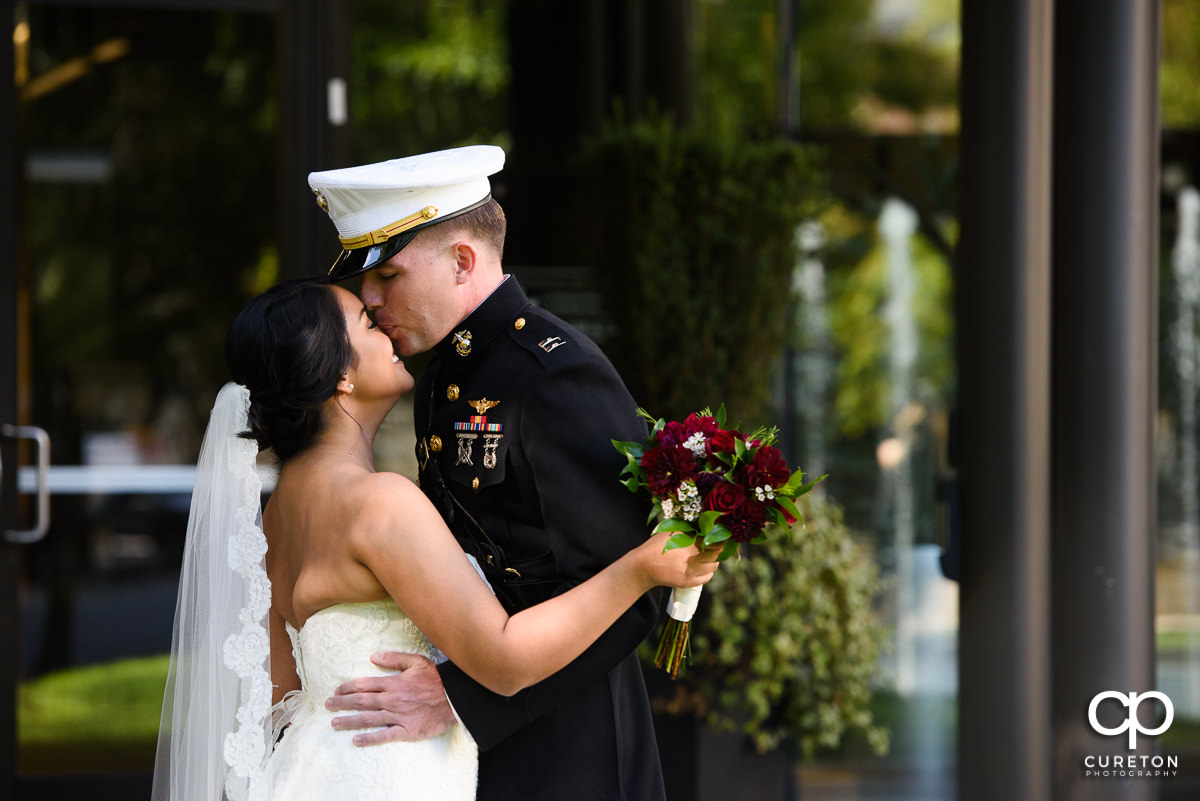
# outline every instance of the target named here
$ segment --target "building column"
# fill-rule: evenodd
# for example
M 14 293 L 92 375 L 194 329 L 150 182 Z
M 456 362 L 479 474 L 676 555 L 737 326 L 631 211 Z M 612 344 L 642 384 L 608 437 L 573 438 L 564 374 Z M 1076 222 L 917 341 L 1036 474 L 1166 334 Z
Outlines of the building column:
M 1055 26 L 1054 235 L 1053 340 L 1053 668 L 1054 798 L 1062 801 L 1154 798 L 1157 781 L 1086 779 L 1083 761 L 1088 754 L 1152 754 L 1156 738 L 1139 737 L 1136 752 L 1128 752 L 1126 737 L 1100 736 L 1088 724 L 1089 703 L 1100 691 L 1145 692 L 1154 689 L 1154 584 L 1155 494 L 1154 423 L 1156 415 L 1159 121 L 1158 117 L 1159 3 L 1143 0 L 1057 0 Z M 1101 725 L 1112 727 L 1127 719 L 1128 711 L 1113 701 L 1099 708 Z M 1152 704 L 1142 704 L 1141 720 L 1150 729 Z
M 1037 0 L 1003 2 L 964 2 L 962 8 L 960 239 L 956 281 L 959 443 L 957 464 L 961 502 L 961 577 L 960 581 L 958 797 L 975 801 L 1049 801 L 1051 795 L 1050 700 L 1050 209 L 1052 12 L 1049 4 Z
M 281 279 L 325 274 L 340 251 L 333 225 L 317 205 L 307 182 L 308 173 L 351 165 L 349 106 L 350 53 L 351 49 L 348 3 L 319 0 L 280 0 L 277 13 L 277 46 L 279 62 L 279 115 L 278 240 Z

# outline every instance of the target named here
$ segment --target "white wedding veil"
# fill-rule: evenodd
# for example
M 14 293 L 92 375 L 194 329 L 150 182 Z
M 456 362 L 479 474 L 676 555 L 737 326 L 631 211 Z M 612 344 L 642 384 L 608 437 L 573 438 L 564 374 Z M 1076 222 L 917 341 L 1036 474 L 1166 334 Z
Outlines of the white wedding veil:
M 248 428 L 249 392 L 245 387 L 229 382 L 218 393 L 198 459 L 179 586 L 170 665 L 161 720 L 152 801 L 252 801 L 265 798 L 264 767 L 271 748 L 271 688 L 267 618 L 270 604 L 270 584 L 264 568 L 266 541 L 261 528 L 261 481 L 256 466 L 257 447 L 254 441 L 238 436 Z

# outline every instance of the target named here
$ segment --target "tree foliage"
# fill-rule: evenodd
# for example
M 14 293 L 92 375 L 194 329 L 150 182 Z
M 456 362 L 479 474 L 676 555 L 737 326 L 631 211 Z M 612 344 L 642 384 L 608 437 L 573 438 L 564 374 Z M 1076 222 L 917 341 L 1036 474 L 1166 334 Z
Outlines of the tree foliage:
M 1200 87 L 1195 78 L 1200 72 L 1200 5 L 1191 0 L 1164 0 L 1162 7 L 1162 59 L 1160 71 L 1160 89 L 1162 124 L 1165 129 L 1194 129 L 1200 126 Z
M 843 207 L 831 207 L 821 218 L 837 245 L 825 256 L 835 265 L 828 290 L 831 334 L 839 350 L 834 409 L 842 434 L 852 437 L 890 426 L 895 409 L 891 408 L 892 388 L 889 373 L 889 347 L 893 337 L 884 311 L 889 295 L 887 256 L 874 220 L 847 213 Z M 913 237 L 910 255 L 915 284 L 912 312 L 918 338 L 918 358 L 913 370 L 915 401 L 938 409 L 948 405 L 954 378 L 952 276 L 944 255 L 919 234 Z
M 794 4 L 796 11 L 791 70 L 796 79 L 792 100 L 798 107 L 801 132 L 871 130 L 881 109 L 895 109 L 910 115 L 957 104 L 957 7 L 942 0 L 924 0 L 902 24 L 887 25 L 872 0 L 806 0 Z M 784 39 L 776 0 L 747 0 L 735 3 L 718 0 L 700 0 L 696 6 L 697 125 L 720 136 L 747 135 L 754 137 L 777 132 L 783 65 L 780 44 Z
M 616 331 L 610 354 L 641 404 L 662 417 L 682 417 L 699 408 L 725 404 L 735 418 L 759 423 L 770 399 L 769 377 L 787 341 L 797 225 L 813 212 L 822 177 L 811 150 L 783 141 L 725 143 L 698 133 L 682 131 L 663 118 L 616 126 L 592 142 L 584 161 L 584 177 L 592 185 L 595 207 L 587 214 L 595 223 L 597 282 Z
M 444 0 L 434 3 L 397 3 L 384 0 L 355 0 L 353 8 L 354 70 L 352 108 L 357 164 L 477 142 L 505 144 L 507 137 L 507 103 L 510 74 L 504 0 Z

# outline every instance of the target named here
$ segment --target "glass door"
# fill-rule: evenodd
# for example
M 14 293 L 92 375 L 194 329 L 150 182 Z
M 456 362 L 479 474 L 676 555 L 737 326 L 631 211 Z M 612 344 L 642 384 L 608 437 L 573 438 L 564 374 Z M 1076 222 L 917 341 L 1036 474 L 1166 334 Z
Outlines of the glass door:
M 195 458 L 212 401 L 225 376 L 222 343 L 231 314 L 248 295 L 276 281 L 274 19 L 270 14 L 87 5 L 19 4 L 15 33 L 22 246 L 14 281 L 19 308 L 15 339 L 0 344 L 18 354 L 17 404 L 20 427 L 5 434 L 40 437 L 40 446 L 7 444 L 3 468 L 16 483 L 22 527 L 38 525 L 37 490 L 45 489 L 48 530 L 14 551 L 16 630 L 0 648 L 15 646 L 16 798 L 139 798 L 148 797 Z

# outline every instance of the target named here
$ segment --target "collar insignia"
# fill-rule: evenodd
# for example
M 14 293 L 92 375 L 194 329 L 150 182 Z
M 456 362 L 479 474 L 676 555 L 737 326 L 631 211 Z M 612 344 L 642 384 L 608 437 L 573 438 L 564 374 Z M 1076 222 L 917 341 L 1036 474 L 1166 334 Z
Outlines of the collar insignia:
M 471 343 L 472 335 L 469 329 L 454 333 L 453 338 L 456 351 L 462 356 L 467 356 L 471 350 Z

